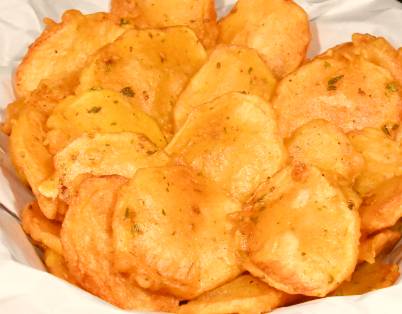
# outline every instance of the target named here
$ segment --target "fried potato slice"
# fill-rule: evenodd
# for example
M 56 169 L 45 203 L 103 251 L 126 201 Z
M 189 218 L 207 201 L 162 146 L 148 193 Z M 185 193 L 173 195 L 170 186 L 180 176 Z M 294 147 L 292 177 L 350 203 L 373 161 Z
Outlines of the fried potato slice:
M 123 177 L 109 176 L 110 177 L 88 178 L 82 183 L 78 194 L 72 201 L 62 226 L 61 237 L 64 256 L 69 272 L 79 285 L 90 292 L 115 305 L 125 309 L 157 311 L 174 311 L 178 302 L 174 298 L 150 293 L 128 282 L 126 278 L 113 271 L 112 262 L 113 249 L 112 244 L 112 232 L 111 228 L 112 218 L 117 192 L 127 180 Z
M 285 137 L 289 137 L 294 130 L 304 124 L 314 119 L 324 119 L 339 127 L 345 132 L 361 129 L 368 127 L 380 128 L 386 125 L 399 124 L 402 105 L 401 94 L 386 87 L 394 81 L 392 74 L 387 70 L 362 58 L 355 57 L 350 59 L 330 57 L 318 57 L 302 66 L 296 71 L 285 78 L 279 83 L 274 97 L 272 101 L 274 108 L 277 112 L 281 134 Z
M 78 85 L 79 81 L 79 77 L 77 72 L 72 72 L 59 79 L 55 78 L 45 79 L 41 81 L 36 89 L 24 98 L 25 106 L 29 107 L 30 106 L 37 109 L 42 112 L 47 116 L 51 114 L 58 103 L 74 93 L 75 89 Z
M 244 314 L 267 313 L 278 307 L 289 305 L 300 299 L 299 295 L 290 295 L 275 289 L 269 286 L 265 283 L 256 278 L 247 274 L 241 276 L 230 282 L 213 290 L 207 292 L 199 297 L 180 307 L 178 313 L 181 314 L 222 314 L 235 313 Z
M 390 179 L 384 182 L 370 193 L 364 200 L 359 210 L 361 217 L 361 227 L 363 233 L 369 234 L 395 225 L 402 216 L 402 176 L 398 176 Z
M 45 127 L 46 115 L 40 111 L 32 107 L 28 107 L 23 109 L 18 118 L 13 125 L 9 145 L 11 159 L 19 176 L 28 182 L 38 200 L 39 205 L 42 211 L 47 218 L 52 219 L 56 218 L 58 200 L 52 200 L 45 197 L 39 193 L 38 188 L 41 182 L 50 176 L 53 171 L 53 164 L 52 157 L 44 145 L 44 141 L 46 134 Z
M 21 219 L 21 224 L 24 231 L 39 245 L 44 248 L 49 248 L 58 254 L 62 255 L 62 248 L 60 240 L 60 224 L 57 223 L 46 218 L 41 211 L 36 201 L 29 204 L 23 209 Z
M 345 45 L 340 45 L 328 51 L 325 55 L 335 55 L 346 58 L 349 58 L 357 56 L 361 57 L 390 71 L 397 83 L 394 87 L 398 88 L 398 87 L 402 86 L 402 58 L 398 58 L 398 52 L 387 40 L 382 37 L 377 37 L 372 35 L 356 33 L 352 35 L 352 42 Z
M 392 249 L 397 243 L 401 239 L 401 234 L 398 230 L 386 229 L 376 234 L 361 240 L 359 250 L 359 263 L 364 261 L 370 263 L 374 263 L 377 256 L 387 253 L 392 250 Z
M 6 135 L 10 135 L 11 133 L 12 126 L 18 119 L 20 113 L 23 109 L 25 105 L 24 100 L 23 98 L 20 98 L 9 104 L 7 106 L 5 110 L 5 117 L 4 122 L 0 123 L 1 128 L 1 132 L 2 130 Z
M 214 0 L 119 0 L 112 0 L 111 5 L 111 13 L 119 20 L 120 24 L 124 24 L 129 23 L 137 28 L 163 28 L 171 26 L 183 25 L 192 29 L 206 48 L 211 48 L 215 45 L 218 34 L 215 6 Z
M 61 23 L 56 23 L 48 19 L 46 21 L 47 27 L 41 35 L 30 47 L 22 62 L 16 70 L 15 85 L 16 92 L 19 97 L 25 96 L 30 92 L 36 89 L 43 79 L 51 79 L 60 78 L 72 71 L 75 71 L 83 66 L 89 56 L 105 45 L 113 41 L 124 32 L 125 29 L 116 25 L 108 15 L 104 13 L 98 13 L 86 15 L 82 15 L 79 11 L 73 10 L 68 10 L 63 15 Z
M 313 165 L 327 172 L 335 173 L 341 179 L 351 184 L 361 172 L 364 166 L 364 160 L 360 153 L 355 150 L 347 136 L 336 126 L 324 120 L 317 119 L 309 122 L 297 129 L 287 143 L 287 147 L 290 155 L 294 160 Z
M 372 264 L 365 263 L 357 267 L 350 281 L 346 281 L 341 284 L 331 295 L 339 296 L 356 295 L 360 295 L 372 291 L 388 287 L 394 284 L 399 277 L 399 269 L 398 265 L 389 264 L 385 264 L 381 262 L 376 262 Z
M 172 134 L 173 122 L 173 107 L 179 95 L 193 74 L 199 69 L 206 59 L 206 52 L 193 32 L 188 27 L 172 27 L 164 29 L 129 30 L 117 40 L 99 51 L 83 71 L 80 80 L 80 85 L 76 91 L 80 93 L 95 87 L 101 87 L 120 92 L 125 95 L 127 100 L 138 106 L 147 113 L 154 117 L 167 135 Z
M 261 185 L 249 203 L 252 215 L 250 220 L 245 222 L 243 233 L 246 237 L 247 245 L 245 268 L 252 274 L 272 286 L 288 293 L 322 297 L 334 289 L 343 281 L 351 275 L 355 267 L 357 260 L 360 233 L 359 229 L 360 225 L 357 210 L 349 207 L 349 201 L 341 189 L 327 179 L 323 173 L 315 167 L 302 164 L 292 164 L 279 172 L 271 179 Z
M 48 197 L 60 196 L 68 202 L 69 196 L 74 190 L 76 184 L 75 180 L 80 176 L 84 174 L 90 174 L 95 176 L 114 175 L 118 175 L 129 178 L 133 177 L 138 168 L 162 166 L 168 162 L 168 157 L 165 153 L 161 151 L 143 135 L 134 133 L 124 132 L 122 133 L 103 133 L 92 135 L 85 134 L 76 139 L 61 151 L 54 156 L 55 173 L 50 179 L 43 182 L 39 187 L 39 191 Z
M 119 93 L 108 90 L 95 90 L 86 92 L 77 96 L 72 96 L 57 105 L 53 112 L 46 122 L 49 129 L 48 140 L 49 146 L 54 153 L 58 152 L 74 139 L 86 132 L 102 132 L 107 133 L 130 132 L 139 133 L 145 135 L 152 142 L 159 147 L 165 146 L 166 142 L 165 138 L 156 121 L 136 106 L 127 101 L 125 97 Z
M 62 279 L 70 282 L 74 284 L 76 284 L 76 283 L 72 277 L 68 270 L 64 259 L 63 256 L 56 252 L 52 250 L 47 248 L 44 252 L 44 256 L 43 260 L 45 264 L 48 271 L 54 275 Z
M 205 103 L 209 102 L 218 97 L 230 92 L 241 92 L 256 95 L 261 97 L 269 102 L 276 85 L 276 80 L 271 72 L 254 50 L 246 47 L 220 45 L 212 52 L 207 61 L 197 73 L 193 77 L 180 96 L 175 106 L 174 112 L 176 132 L 182 126 L 190 113 L 194 109 Z
M 385 129 L 381 130 L 370 128 L 366 128 L 359 131 L 355 131 L 348 134 L 350 140 L 357 151 L 361 153 L 365 161 L 365 166 L 361 174 L 356 181 L 354 187 L 361 195 L 366 195 L 379 186 L 386 180 L 396 176 L 402 175 L 402 146 L 387 135 L 389 134 Z
M 42 80 L 36 89 L 25 96 L 14 101 L 7 106 L 5 114 L 5 121 L 0 124 L 1 129 L 5 134 L 10 135 L 11 133 L 12 126 L 18 118 L 21 112 L 27 107 L 35 108 L 47 116 L 51 113 L 57 103 L 73 93 L 78 83 L 78 77 L 77 73 L 71 73 L 60 79 L 48 79 Z
M 139 169 L 129 183 L 120 191 L 113 220 L 114 256 L 115 269 L 128 275 L 142 287 L 154 291 L 171 294 L 183 299 L 190 299 L 229 281 L 238 276 L 241 272 L 236 256 L 237 248 L 235 244 L 233 227 L 226 215 L 241 210 L 240 204 L 229 197 L 218 186 L 186 167 L 180 166 L 163 167 Z
M 219 42 L 246 46 L 256 49 L 260 54 L 268 66 L 278 78 L 281 78 L 298 68 L 305 58 L 308 45 L 311 37 L 309 28 L 308 17 L 302 8 L 292 1 L 284 0 L 239 0 L 234 7 L 228 16 L 222 19 L 218 24 L 220 33 Z
M 236 198 L 243 202 L 257 186 L 284 166 L 287 158 L 287 154 L 282 139 L 279 135 L 274 113 L 269 104 L 257 96 L 246 95 L 238 93 L 230 93 L 218 98 L 213 101 L 198 108 L 192 112 L 184 125 L 167 146 L 165 151 L 180 164 L 187 164 L 228 191 Z

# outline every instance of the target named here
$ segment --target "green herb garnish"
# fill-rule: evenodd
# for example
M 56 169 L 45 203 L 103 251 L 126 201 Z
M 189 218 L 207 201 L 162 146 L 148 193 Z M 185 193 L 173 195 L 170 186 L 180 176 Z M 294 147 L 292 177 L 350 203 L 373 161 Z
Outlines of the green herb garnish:
M 343 78 L 344 76 L 345 75 L 340 75 L 335 77 L 334 77 L 328 80 L 327 86 L 327 90 L 331 91 L 332 90 L 336 90 L 336 86 L 337 82 Z
M 135 96 L 135 92 L 133 91 L 131 87 L 127 86 L 128 87 L 125 87 L 120 91 L 124 96 L 129 97 L 133 97 Z
M 98 106 L 95 106 L 90 109 L 86 111 L 89 113 L 99 113 L 97 112 L 101 111 L 102 107 Z

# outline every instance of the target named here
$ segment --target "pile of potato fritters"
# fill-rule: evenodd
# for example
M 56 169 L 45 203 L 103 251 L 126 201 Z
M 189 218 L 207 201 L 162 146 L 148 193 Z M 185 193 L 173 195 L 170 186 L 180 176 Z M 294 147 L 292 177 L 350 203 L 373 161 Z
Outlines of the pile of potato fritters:
M 307 14 L 290 0 L 239 0 L 227 16 L 217 21 L 214 0 L 112 0 L 110 13 L 83 14 L 74 10 L 65 12 L 60 23 L 45 19 L 46 29 L 32 45 L 16 71 L 15 84 L 17 100 L 8 106 L 3 131 L 10 136 L 10 153 L 18 174 L 31 188 L 37 200 L 22 210 L 22 227 L 35 243 L 44 249 L 44 262 L 50 272 L 124 309 L 189 313 L 265 313 L 275 308 L 326 296 L 359 294 L 392 285 L 399 276 L 398 266 L 386 263 L 384 258 L 401 238 L 402 192 L 402 49 L 396 50 L 383 38 L 354 33 L 351 42 L 339 45 L 307 61 L 306 53 L 311 37 Z

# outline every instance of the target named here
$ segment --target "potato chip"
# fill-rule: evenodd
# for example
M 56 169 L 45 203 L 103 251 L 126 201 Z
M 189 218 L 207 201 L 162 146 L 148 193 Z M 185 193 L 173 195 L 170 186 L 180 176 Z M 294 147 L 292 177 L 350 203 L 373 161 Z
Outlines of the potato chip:
M 371 191 L 369 195 L 363 201 L 361 208 L 359 209 L 361 217 L 361 224 L 362 232 L 369 234 L 395 225 L 402 216 L 402 176 L 398 176 L 390 179 L 384 182 L 375 189 Z
M 61 238 L 63 246 L 63 251 L 69 272 L 81 287 L 115 305 L 125 309 L 157 311 L 174 311 L 178 303 L 174 298 L 150 293 L 128 282 L 126 278 L 118 274 L 113 270 L 112 263 L 113 250 L 112 245 L 112 232 L 111 228 L 113 211 L 117 192 L 127 180 L 117 176 L 90 178 L 83 182 L 77 195 L 70 206 L 62 226 Z
M 234 233 L 231 222 L 227 218 L 228 214 L 241 210 L 240 204 L 226 195 L 218 186 L 188 168 L 180 166 L 145 168 L 137 171 L 133 179 L 120 191 L 113 220 L 114 256 L 114 265 L 117 270 L 129 276 L 142 287 L 154 291 L 171 294 L 183 299 L 193 298 L 201 294 L 237 277 L 241 272 L 236 256 L 237 248 L 234 241 Z
M 25 105 L 23 97 L 22 99 L 18 99 L 11 103 L 7 105 L 6 109 L 5 110 L 5 121 L 0 124 L 1 128 L 1 132 L 2 130 L 6 135 L 10 135 L 11 133 L 12 126 L 18 119 L 20 113 L 24 107 Z
M 357 179 L 355 183 L 354 188 L 362 195 L 370 194 L 370 191 L 378 187 L 386 180 L 398 175 L 402 175 L 402 146 L 397 142 L 390 138 L 387 131 L 369 128 L 364 129 L 359 131 L 355 131 L 348 134 L 350 140 L 355 149 L 362 154 L 365 161 L 365 166 L 361 174 Z
M 126 99 L 134 104 L 156 119 L 159 124 L 167 135 L 172 134 L 173 122 L 173 107 L 179 95 L 193 74 L 199 69 L 206 59 L 206 52 L 192 31 L 186 27 L 171 27 L 165 29 L 129 30 L 117 40 L 99 51 L 85 68 L 82 73 L 79 86 L 77 92 L 81 93 L 92 88 L 102 87 L 122 93 Z
M 246 236 L 247 246 L 245 268 L 252 274 L 272 286 L 288 293 L 322 297 L 334 289 L 343 281 L 351 275 L 355 267 L 357 260 L 360 233 L 359 229 L 360 225 L 357 210 L 353 209 L 341 189 L 325 177 L 324 173 L 314 167 L 301 164 L 293 164 L 280 171 L 271 179 L 259 187 L 257 191 L 249 203 L 252 215 L 242 228 L 243 232 Z
M 236 91 L 259 96 L 268 101 L 269 101 L 276 85 L 276 80 L 270 71 L 258 55 L 256 51 L 245 47 L 220 45 L 212 52 L 207 61 L 197 73 L 193 77 L 180 96 L 175 106 L 174 112 L 176 132 L 183 125 L 191 111 L 199 106 L 227 93 Z
M 74 284 L 75 284 L 75 282 L 70 273 L 69 273 L 66 265 L 63 256 L 56 252 L 50 249 L 45 249 L 44 254 L 43 260 L 45 264 L 48 271 L 54 275 L 62 279 L 70 282 Z
M 357 267 L 350 281 L 346 281 L 341 284 L 331 295 L 339 296 L 356 295 L 360 295 L 372 291 L 388 287 L 395 283 L 399 276 L 399 269 L 398 265 L 389 264 L 385 264 L 381 262 L 376 262 L 372 264 L 365 263 Z
M 213 290 L 207 292 L 196 299 L 180 307 L 178 313 L 181 314 L 220 314 L 237 313 L 244 314 L 265 313 L 269 312 L 278 307 L 289 305 L 300 299 L 299 295 L 290 295 L 273 288 L 256 278 L 247 274 L 241 276 L 230 282 Z
M 124 32 L 124 28 L 118 26 L 104 13 L 96 13 L 87 15 L 83 15 L 78 11 L 74 10 L 70 10 L 63 14 L 62 21 L 58 24 L 48 19 L 44 22 L 48 25 L 45 30 L 30 47 L 26 55 L 17 69 L 16 73 L 15 84 L 16 92 L 19 97 L 25 96 L 30 92 L 36 89 L 40 82 L 44 79 L 51 79 L 60 78 L 68 74 L 68 72 L 77 70 L 83 66 L 89 56 L 105 45 L 113 41 Z
M 365 238 L 360 242 L 359 253 L 359 263 L 364 261 L 370 263 L 374 263 L 377 256 L 387 253 L 394 247 L 401 237 L 401 233 L 398 231 L 390 229 L 387 229 L 380 232 L 369 237 Z
M 52 114 L 47 121 L 47 126 L 50 131 L 47 138 L 50 147 L 53 152 L 58 152 L 74 139 L 86 132 L 114 133 L 123 132 L 131 132 L 143 134 L 152 142 L 159 147 L 163 147 L 166 143 L 165 138 L 157 123 L 149 116 L 140 109 L 126 100 L 124 96 L 116 92 L 105 90 L 96 90 L 86 92 L 77 96 L 72 96 L 57 105 Z
M 41 209 L 45 216 L 50 219 L 54 219 L 57 212 L 57 205 L 58 201 L 49 199 L 40 194 L 38 190 L 40 183 L 51 175 L 53 171 L 53 166 L 52 157 L 44 145 L 44 140 L 46 135 L 45 126 L 46 116 L 38 110 L 31 107 L 28 107 L 23 109 L 18 118 L 13 125 L 12 131 L 10 137 L 10 154 L 13 163 L 19 176 L 26 180 L 31 187 L 34 194 L 37 198 Z
M 218 24 L 220 32 L 219 42 L 246 46 L 256 49 L 262 57 L 268 66 L 278 78 L 281 78 L 298 68 L 305 58 L 308 45 L 310 41 L 310 32 L 309 28 L 308 17 L 304 10 L 292 1 L 284 0 L 239 0 L 234 7 L 228 16 L 222 19 Z
M 166 148 L 166 152 L 180 164 L 187 164 L 228 191 L 236 198 L 243 201 L 249 196 L 260 183 L 283 167 L 287 159 L 287 153 L 284 147 L 282 139 L 278 133 L 275 115 L 270 105 L 257 96 L 245 95 L 238 93 L 231 93 L 220 97 L 209 103 L 204 105 L 192 112 L 184 125 L 172 140 Z
M 402 105 L 401 94 L 386 87 L 394 81 L 392 74 L 387 70 L 362 58 L 355 57 L 350 59 L 331 57 L 318 57 L 302 66 L 296 71 L 285 78 L 279 83 L 272 104 L 278 115 L 278 122 L 281 133 L 284 137 L 289 137 L 294 130 L 304 124 L 314 119 L 324 119 L 339 127 L 345 132 L 362 129 L 368 127 L 381 128 L 385 125 L 399 124 Z
M 350 44 L 337 46 L 329 50 L 326 54 L 329 55 L 335 55 L 347 58 L 355 57 L 356 56 L 361 57 L 371 62 L 388 70 L 393 76 L 396 82 L 395 86 L 389 85 L 390 90 L 394 87 L 397 88 L 402 85 L 402 59 L 398 58 L 398 51 L 386 40 L 382 37 L 377 37 L 367 34 L 362 34 L 356 33 L 352 35 L 352 41 Z
M 44 248 L 49 248 L 58 254 L 62 255 L 62 248 L 60 240 L 60 226 L 58 223 L 48 220 L 43 214 L 38 206 L 37 201 L 29 204 L 23 209 L 21 219 L 21 223 L 22 227 L 27 234 L 38 244 Z
M 218 35 L 215 7 L 215 1 L 213 0 L 118 0 L 112 0 L 111 5 L 111 12 L 118 20 L 122 24 L 128 23 L 137 28 L 161 28 L 180 25 L 186 26 L 192 29 L 206 48 L 210 48 L 214 46 Z
M 351 184 L 354 180 L 361 172 L 364 166 L 364 160 L 360 153 L 355 150 L 348 138 L 339 128 L 324 120 L 312 120 L 299 128 L 295 131 L 290 139 L 287 143 L 287 147 L 290 155 L 294 160 L 313 165 L 327 172 L 335 173 L 341 179 Z
M 48 197 L 57 197 L 62 191 L 66 202 L 76 182 L 74 182 L 80 175 L 89 174 L 97 176 L 112 175 L 119 175 L 128 178 L 133 177 L 136 171 L 140 168 L 165 165 L 168 161 L 167 155 L 161 151 L 144 136 L 136 133 L 122 132 L 124 133 L 104 133 L 92 135 L 85 134 L 75 140 L 54 156 L 55 174 L 48 180 L 43 182 L 39 187 L 39 191 Z

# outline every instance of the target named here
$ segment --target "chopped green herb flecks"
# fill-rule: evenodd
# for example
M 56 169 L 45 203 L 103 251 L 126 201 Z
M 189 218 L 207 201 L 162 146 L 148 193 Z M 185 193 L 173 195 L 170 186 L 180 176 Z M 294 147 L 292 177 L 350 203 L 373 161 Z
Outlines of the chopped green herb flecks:
M 125 87 L 120 91 L 124 96 L 129 97 L 133 97 L 135 96 L 135 92 L 133 91 L 131 87 L 127 86 L 128 87 Z
M 398 129 L 399 127 L 399 125 L 395 123 L 393 124 L 386 124 L 382 126 L 382 131 L 388 136 L 392 136 L 392 133 Z
M 126 25 L 131 23 L 130 22 L 128 19 L 122 18 L 120 20 L 120 26 Z
M 139 225 L 135 223 L 132 226 L 131 230 L 132 234 L 141 234 L 143 233 Z
M 337 82 L 341 80 L 344 76 L 345 75 L 340 75 L 335 77 L 334 77 L 328 80 L 327 86 L 327 90 L 329 91 L 336 90 L 337 87 L 336 86 Z
M 387 91 L 392 92 L 397 92 L 398 90 L 398 88 L 395 82 L 389 82 L 391 83 L 387 83 L 386 86 Z
M 90 109 L 86 111 L 89 113 L 99 113 L 97 112 L 101 111 L 102 107 L 98 106 L 95 106 Z

